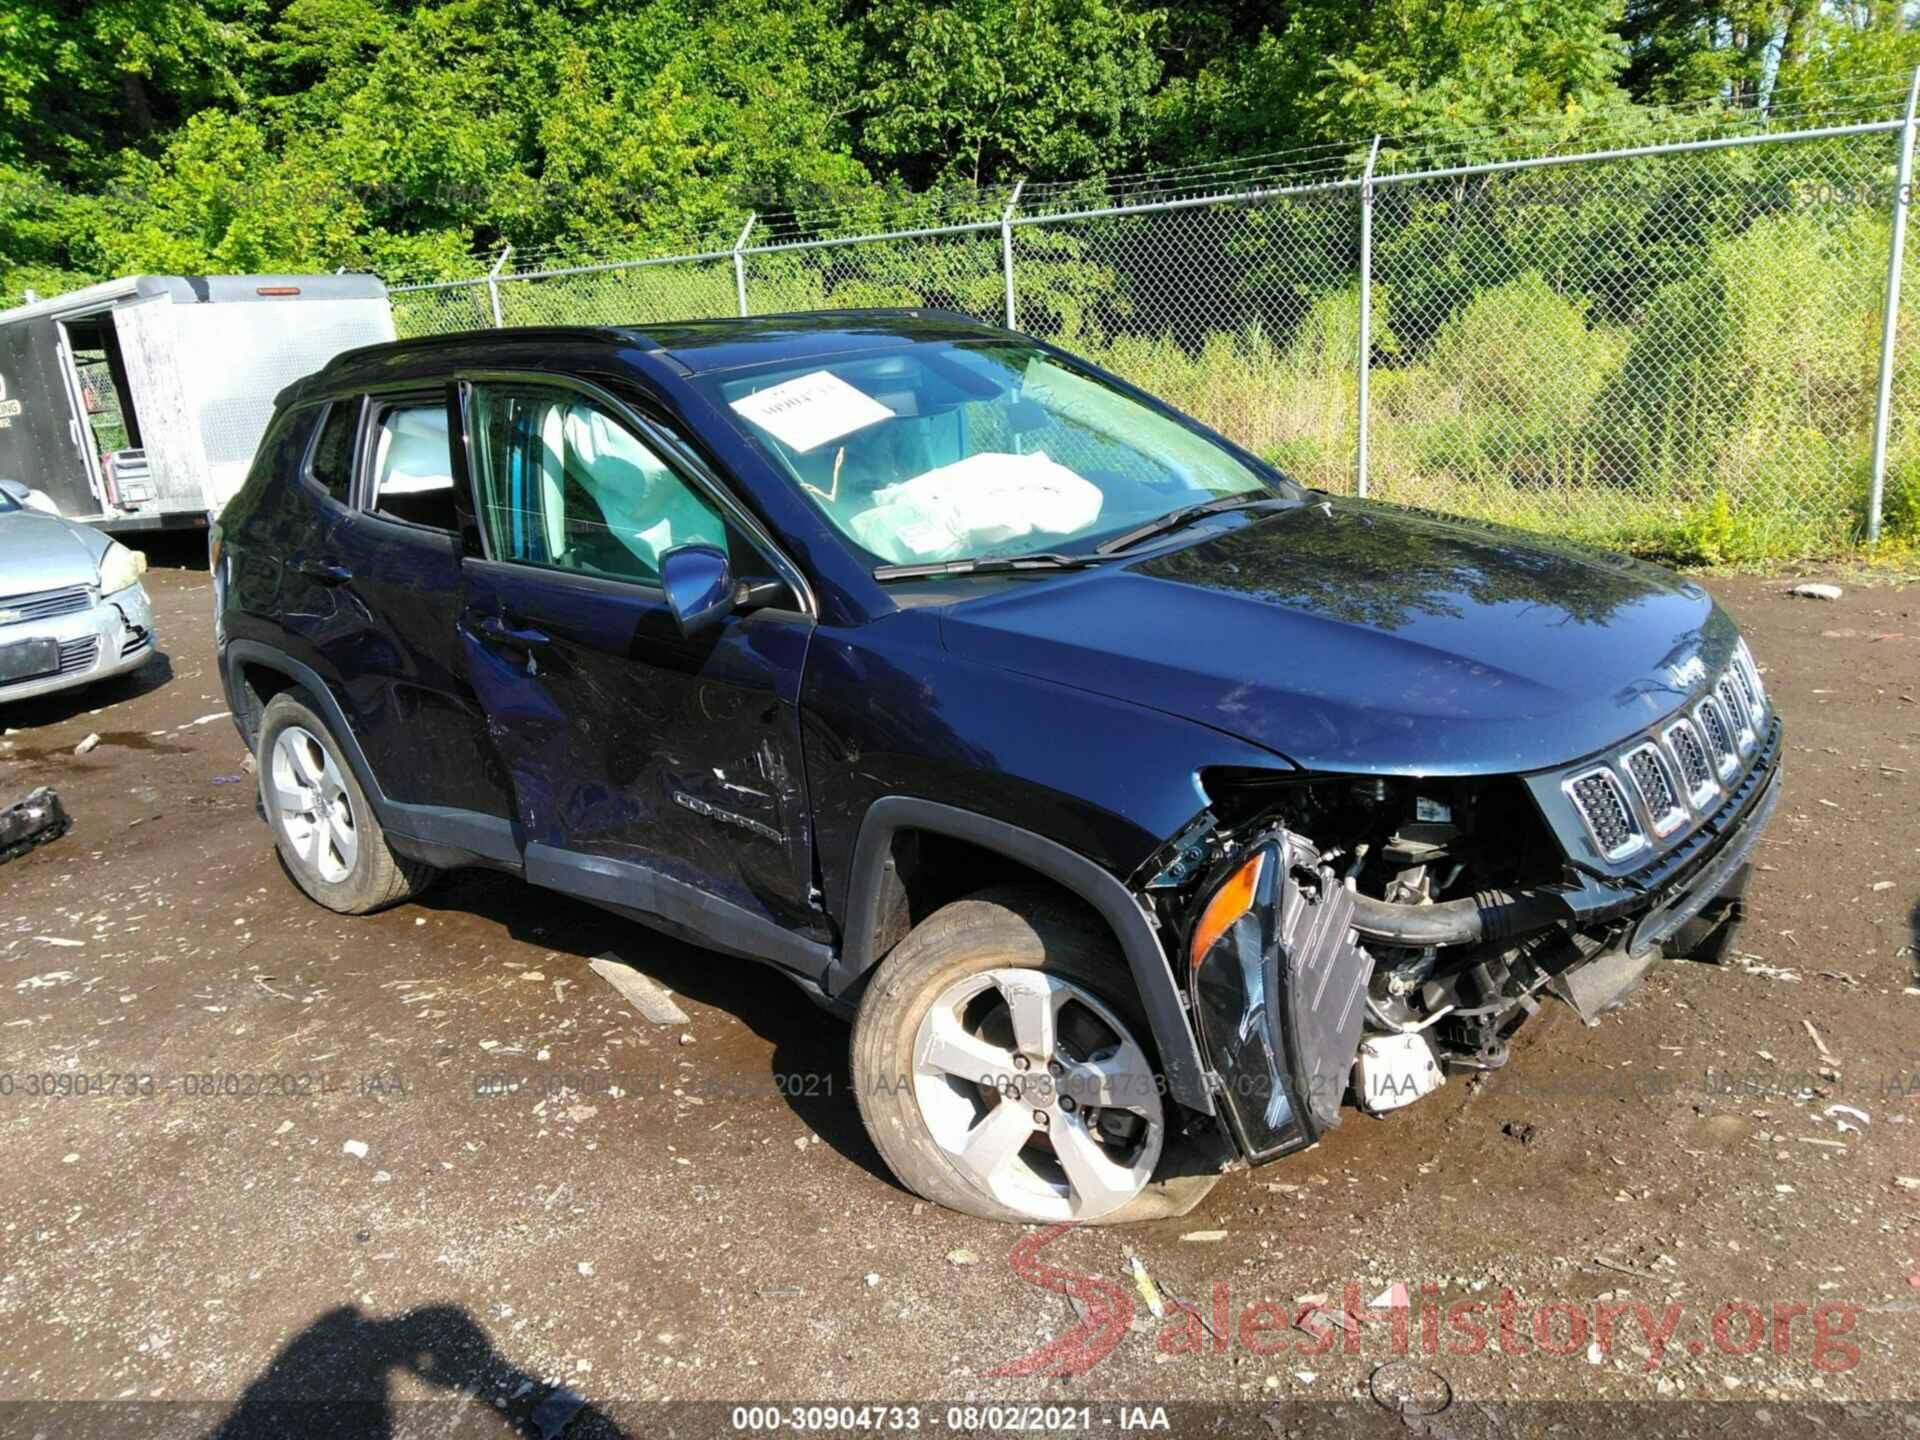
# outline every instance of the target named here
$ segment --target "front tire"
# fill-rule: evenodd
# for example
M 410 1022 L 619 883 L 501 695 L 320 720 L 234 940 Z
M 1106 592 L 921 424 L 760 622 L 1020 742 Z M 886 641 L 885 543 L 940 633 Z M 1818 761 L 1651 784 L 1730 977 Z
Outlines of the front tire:
M 394 853 L 355 775 L 323 719 L 298 692 L 282 692 L 270 701 L 263 712 L 255 756 L 261 803 L 286 870 L 310 899 L 341 914 L 365 914 L 390 906 L 418 892 L 433 878 L 433 868 Z
M 926 1199 L 966 1213 L 1014 1223 L 1119 1223 L 1186 1213 L 1218 1182 L 1218 1173 L 1182 1174 L 1176 1123 L 1124 957 L 1103 924 L 1079 905 L 1041 890 L 1009 886 L 948 904 L 913 930 L 877 969 L 862 1000 L 852 1039 L 854 1082 L 862 1116 L 878 1150 L 904 1185 Z

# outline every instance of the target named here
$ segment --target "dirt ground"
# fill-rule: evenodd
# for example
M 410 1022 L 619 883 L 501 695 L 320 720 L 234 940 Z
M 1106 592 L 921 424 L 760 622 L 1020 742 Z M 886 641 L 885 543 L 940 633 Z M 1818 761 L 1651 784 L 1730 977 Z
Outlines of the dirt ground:
M 489 873 L 453 876 L 418 902 L 356 920 L 308 903 L 278 867 L 212 665 L 208 576 L 186 551 L 158 554 L 150 578 L 164 656 L 131 680 L 0 711 L 0 799 L 53 784 L 75 819 L 71 834 L 0 869 L 0 1402 L 29 1433 L 78 1433 L 91 1410 L 44 1401 L 159 1402 L 137 1412 L 158 1434 L 306 1434 L 273 1407 L 306 1399 L 368 1401 L 363 1433 L 391 1433 L 411 1402 L 441 1397 L 433 1434 L 666 1433 L 654 1401 L 921 1403 L 929 1429 L 1007 1420 L 946 1405 L 1024 1400 L 1091 1408 L 1092 1426 L 1116 1425 L 1116 1401 L 1266 1402 L 1351 1400 L 1397 1416 L 1516 1400 L 1901 1401 L 1920 1391 L 1920 696 L 1920 584 L 1849 584 L 1838 603 L 1791 599 L 1778 578 L 1708 581 L 1748 633 L 1790 731 L 1785 797 L 1758 859 L 1749 920 L 1730 965 L 1662 964 L 1623 1009 L 1589 1030 L 1556 1005 L 1531 1020 L 1508 1068 L 1379 1121 L 1356 1114 L 1313 1152 L 1226 1180 L 1193 1216 L 1132 1230 L 1018 1231 L 920 1204 L 887 1177 L 845 1091 L 846 1032 L 769 972 L 672 942 L 571 901 Z M 611 952 L 671 988 L 692 1019 L 685 1029 L 649 1025 L 587 966 Z M 1319 1295 L 1341 1308 L 1351 1288 L 1360 1321 L 1294 1320 Z M 1139 1295 L 1131 1255 L 1173 1307 L 1157 1320 Z M 1406 1286 L 1396 1342 L 1390 1291 Z

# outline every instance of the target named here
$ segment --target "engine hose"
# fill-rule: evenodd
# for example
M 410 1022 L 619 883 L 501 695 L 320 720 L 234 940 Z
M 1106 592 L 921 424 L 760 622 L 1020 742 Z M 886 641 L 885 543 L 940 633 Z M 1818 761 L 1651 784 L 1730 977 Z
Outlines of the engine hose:
M 1356 894 L 1351 924 L 1366 939 L 1409 948 L 1455 946 L 1505 940 L 1544 927 L 1566 917 L 1564 901 L 1550 892 L 1493 890 L 1450 901 L 1419 905 L 1397 904 Z

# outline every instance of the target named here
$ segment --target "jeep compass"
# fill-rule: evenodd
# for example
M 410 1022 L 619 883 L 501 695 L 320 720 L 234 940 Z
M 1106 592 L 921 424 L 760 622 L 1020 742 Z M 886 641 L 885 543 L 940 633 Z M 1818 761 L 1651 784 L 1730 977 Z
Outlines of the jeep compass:
M 852 1023 L 851 1084 L 877 1148 L 906 1187 L 946 1206 L 1011 1221 L 1120 1221 L 1183 1212 L 1227 1171 L 1311 1146 L 1355 1106 L 1379 1114 L 1506 1059 L 1513 1030 L 1551 996 L 1589 1019 L 1619 1000 L 1656 959 L 1723 952 L 1777 787 L 1782 736 L 1754 660 L 1731 621 L 1696 584 L 1631 559 L 1312 491 L 1133 386 L 1036 340 L 933 311 L 776 316 L 628 329 L 505 329 L 357 349 L 284 391 L 247 482 L 212 534 L 219 664 L 277 847 L 293 879 L 320 905 L 359 914 L 403 900 L 448 867 L 490 866 L 776 972 Z

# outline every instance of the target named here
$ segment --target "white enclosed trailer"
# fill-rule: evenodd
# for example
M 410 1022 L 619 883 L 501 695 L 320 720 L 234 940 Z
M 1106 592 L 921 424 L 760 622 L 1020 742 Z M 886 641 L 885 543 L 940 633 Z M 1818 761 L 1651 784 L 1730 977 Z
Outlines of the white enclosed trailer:
M 292 275 L 288 276 L 136 276 L 106 282 L 0 313 L 0 479 L 18 481 L 49 495 L 64 515 L 117 531 L 204 525 L 242 484 L 280 390 L 345 350 L 395 338 L 385 285 L 367 275 Z

